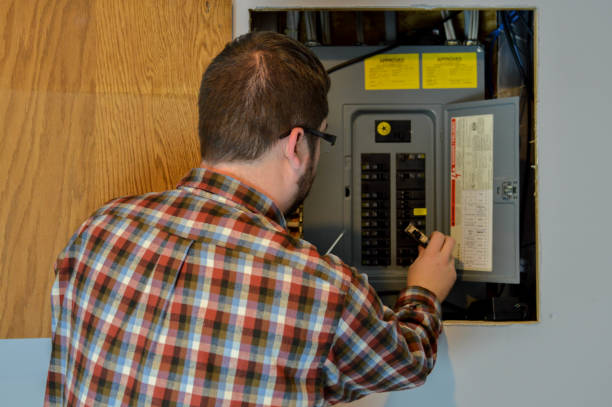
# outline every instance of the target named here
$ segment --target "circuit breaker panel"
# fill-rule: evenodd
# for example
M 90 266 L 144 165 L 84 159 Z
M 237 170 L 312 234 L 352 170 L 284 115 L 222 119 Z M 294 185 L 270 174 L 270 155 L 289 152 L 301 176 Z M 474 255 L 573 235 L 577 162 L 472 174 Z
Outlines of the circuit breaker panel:
M 457 266 L 461 278 L 468 281 L 518 282 L 518 203 L 514 188 L 518 180 L 518 110 L 516 100 L 481 101 L 484 95 L 484 56 L 480 47 L 444 46 L 406 47 L 397 48 L 375 63 L 382 64 L 388 61 L 395 67 L 379 73 L 365 61 L 331 73 L 332 84 L 329 95 L 328 132 L 338 135 L 336 145 L 332 147 L 323 143 L 317 177 L 304 206 L 304 237 L 315 244 L 323 254 L 342 232 L 344 236 L 333 250 L 341 259 L 367 273 L 370 281 L 380 293 L 401 289 L 405 280 L 405 270 L 419 254 L 416 242 L 403 231 L 410 221 L 429 235 L 434 229 L 450 234 L 452 221 L 456 233 L 461 232 L 466 242 L 462 258 L 469 267 L 480 255 L 491 261 L 490 270 L 465 268 L 460 261 Z M 482 183 L 453 183 L 451 154 L 467 163 L 473 157 L 487 164 L 491 174 Z M 314 47 L 314 51 L 327 67 L 369 52 L 371 47 Z M 460 69 L 472 69 L 473 78 L 456 84 L 444 79 L 444 67 L 466 58 L 474 63 Z M 472 146 L 480 139 L 485 152 L 476 154 L 468 146 L 458 154 L 452 144 L 452 140 Z M 484 222 L 489 220 L 489 235 L 484 236 L 478 227 L 472 227 L 472 219 Z M 480 166 L 465 164 L 466 173 L 481 174 Z M 451 185 L 465 185 L 466 194 L 452 193 Z M 396 74 L 403 69 L 414 78 L 408 82 Z M 451 203 L 462 216 L 451 219 Z M 464 126 L 454 130 L 450 122 L 454 119 Z M 463 198 L 473 213 L 462 210 Z M 477 199 L 483 202 L 481 206 L 470 205 Z M 464 220 L 466 226 L 460 229 L 457 222 Z M 495 134 L 487 140 L 483 135 Z M 478 126 L 472 126 L 471 116 Z M 431 60 L 440 60 L 437 66 Z

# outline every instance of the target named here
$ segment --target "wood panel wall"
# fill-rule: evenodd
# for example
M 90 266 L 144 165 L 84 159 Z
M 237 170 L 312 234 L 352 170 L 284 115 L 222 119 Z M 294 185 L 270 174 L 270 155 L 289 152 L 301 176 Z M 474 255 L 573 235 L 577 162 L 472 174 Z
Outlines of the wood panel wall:
M 0 0 L 0 338 L 45 337 L 50 335 L 50 292 L 55 258 L 84 219 L 105 202 L 117 196 L 172 188 L 187 171 L 199 162 L 197 134 L 197 94 L 202 73 L 209 62 L 231 38 L 231 0 Z

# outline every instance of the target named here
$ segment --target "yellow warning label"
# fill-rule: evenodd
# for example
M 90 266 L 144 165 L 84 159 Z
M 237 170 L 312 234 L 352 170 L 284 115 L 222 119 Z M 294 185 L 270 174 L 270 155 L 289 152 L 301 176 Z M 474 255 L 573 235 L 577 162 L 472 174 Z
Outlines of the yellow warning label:
M 377 128 L 377 132 L 382 136 L 387 136 L 391 131 L 391 127 L 389 123 L 385 121 L 381 121 L 383 122 L 378 123 Z
M 422 53 L 423 77 L 423 89 L 429 89 L 460 88 L 475 88 L 478 86 L 477 79 L 477 58 L 476 53 Z
M 366 90 L 381 90 L 404 89 L 419 89 L 420 85 L 419 54 L 382 54 L 368 58 L 364 61 L 365 87 Z
M 427 208 L 414 208 L 413 211 L 413 216 L 426 216 L 427 214 Z

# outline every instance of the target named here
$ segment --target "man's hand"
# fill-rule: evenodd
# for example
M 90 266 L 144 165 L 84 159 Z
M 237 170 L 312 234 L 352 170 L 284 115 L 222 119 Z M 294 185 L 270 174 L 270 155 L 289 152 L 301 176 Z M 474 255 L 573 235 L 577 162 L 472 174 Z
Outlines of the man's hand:
M 419 247 L 419 255 L 412 265 L 408 269 L 407 284 L 410 286 L 419 286 L 432 291 L 440 302 L 444 301 L 449 292 L 456 280 L 456 275 L 454 258 L 452 254 L 455 243 L 454 239 L 439 232 L 434 231 L 426 248 Z

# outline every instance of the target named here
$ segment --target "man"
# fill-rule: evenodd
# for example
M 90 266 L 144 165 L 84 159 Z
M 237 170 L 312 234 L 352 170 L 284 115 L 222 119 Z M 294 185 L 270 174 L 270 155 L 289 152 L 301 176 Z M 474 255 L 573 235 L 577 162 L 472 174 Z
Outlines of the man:
M 229 43 L 204 73 L 199 99 L 202 164 L 187 175 L 175 190 L 117 199 L 104 206 L 81 226 L 57 261 L 53 298 L 53 344 L 45 403 L 79 405 L 321 405 L 357 399 L 369 393 L 413 387 L 422 383 L 435 364 L 437 338 L 441 330 L 440 305 L 454 282 L 453 239 L 436 232 L 407 273 L 406 288 L 399 297 L 395 311 L 384 307 L 365 277 L 333 255 L 321 256 L 312 245 L 287 233 L 284 215 L 305 198 L 316 174 L 321 138 L 333 141 L 333 136 L 324 133 L 329 79 L 318 59 L 304 46 L 278 33 L 250 33 Z

